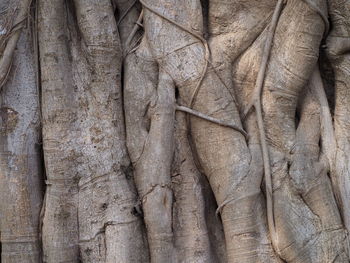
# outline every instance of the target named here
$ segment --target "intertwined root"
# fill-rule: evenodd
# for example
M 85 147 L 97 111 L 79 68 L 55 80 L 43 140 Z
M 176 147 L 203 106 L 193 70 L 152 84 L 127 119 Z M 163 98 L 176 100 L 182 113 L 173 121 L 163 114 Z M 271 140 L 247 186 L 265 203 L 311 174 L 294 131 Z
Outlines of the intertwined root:
M 228 262 L 308 262 L 313 263 L 348 262 L 349 203 L 348 148 L 349 126 L 350 6 L 347 0 L 327 1 L 323 0 L 257 1 L 210 1 L 204 13 L 199 0 L 142 0 L 138 3 L 124 0 L 101 0 L 49 1 L 39 0 L 39 37 L 42 93 L 43 135 L 47 187 L 42 220 L 44 260 L 48 262 L 76 262 L 80 258 L 85 262 L 148 262 L 149 258 L 153 262 L 217 262 L 226 252 L 218 252 L 214 239 L 220 243 L 223 238 L 220 226 L 212 227 L 213 207 L 208 210 L 204 187 L 207 179 L 215 196 L 225 235 Z M 24 241 L 35 259 L 40 257 L 38 241 L 26 200 L 31 193 L 22 191 L 17 200 L 19 208 L 25 212 L 23 228 L 12 236 L 4 228 L 12 230 L 7 203 L 0 208 L 6 214 L 1 223 L 2 261 L 11 262 L 10 254 Z M 15 49 L 31 1 L 22 0 L 1 32 L 0 89 L 8 79 Z M 318 66 L 319 48 L 323 37 L 327 37 L 327 54 L 334 69 L 335 93 L 335 132 Z M 17 101 L 9 101 L 9 106 L 1 108 L 2 140 L 8 142 L 22 138 L 21 112 L 11 106 L 21 107 Z M 17 166 L 26 167 L 26 152 L 12 152 L 11 143 L 2 143 L 2 154 Z M 17 187 L 28 189 L 23 175 L 5 167 L 3 171 L 18 181 Z M 14 198 L 7 189 L 8 177 L 2 176 L 2 190 L 9 204 Z M 124 105 L 122 101 L 121 82 L 122 60 L 124 64 Z M 5 89 L 4 102 L 8 95 L 22 97 Z M 126 115 L 126 139 L 124 128 L 123 109 Z M 126 152 L 125 139 L 132 163 L 132 168 Z M 329 29 L 327 11 L 333 23 Z M 206 179 L 200 175 L 199 170 L 206 175 Z
M 333 195 L 329 179 L 326 174 L 328 165 L 327 159 L 319 155 L 320 127 L 320 122 L 324 121 L 324 114 L 320 114 L 320 105 L 317 89 L 323 89 L 322 82 L 315 80 L 313 71 L 318 72 L 314 69 L 318 54 L 318 48 L 323 34 L 319 30 L 323 22 L 322 17 L 310 6 L 292 1 L 287 3 L 279 22 L 274 42 L 274 46 L 266 75 L 263 97 L 264 118 L 270 150 L 274 190 L 274 207 L 277 236 L 277 242 L 273 244 L 279 255 L 288 262 L 327 262 L 336 258 L 342 262 L 347 259 L 344 249 L 343 241 L 346 237 Z M 258 39 L 236 63 L 234 74 L 236 75 L 235 82 L 243 100 L 242 106 L 244 110 L 246 97 L 251 95 L 244 90 L 244 84 L 251 88 L 258 67 L 255 60 L 263 41 Z M 302 107 L 301 118 L 295 133 L 295 113 L 297 102 L 306 95 L 304 102 L 307 107 Z M 300 19 L 291 25 L 287 17 L 300 16 Z M 334 226 L 334 230 L 325 230 L 330 222 Z M 335 244 L 339 242 L 337 249 L 331 248 L 328 243 Z M 314 86 L 318 87 L 313 91 L 309 90 Z M 302 17 L 308 18 L 303 22 Z M 302 12 L 309 13 L 303 16 Z M 325 107 L 323 101 L 321 107 Z M 330 136 L 323 133 L 322 136 Z M 297 36 L 292 35 L 297 32 Z M 306 226 L 304 230 L 301 226 Z
M 270 25 L 268 13 L 275 9 L 272 5 L 265 9 L 263 15 L 255 16 L 250 25 L 256 34 L 245 34 L 242 24 L 232 19 L 221 6 L 215 3 L 210 3 L 209 16 L 209 32 L 215 35 L 209 37 L 208 43 L 201 36 L 200 18 L 191 11 L 194 6 L 183 6 L 172 2 L 168 3 L 177 14 L 181 14 L 182 20 L 163 8 L 159 1 L 147 1 L 143 2 L 145 10 L 144 16 L 145 36 L 152 59 L 168 74 L 178 88 L 181 101 L 195 111 L 180 106 L 177 110 L 182 110 L 190 114 L 196 113 L 200 118 L 192 117 L 190 123 L 192 148 L 199 164 L 207 176 L 218 202 L 224 226 L 229 261 L 240 259 L 246 262 L 277 260 L 268 242 L 264 213 L 256 217 L 256 205 L 259 204 L 259 209 L 266 209 L 261 203 L 260 186 L 263 172 L 257 167 L 262 164 L 259 148 L 254 146 L 257 142 L 270 144 L 271 160 L 264 158 L 265 175 L 270 173 L 268 167 L 272 165 L 273 181 L 266 180 L 267 188 L 269 228 L 275 249 L 281 257 L 291 262 L 298 262 L 302 260 L 327 260 L 321 251 L 328 251 L 329 258 L 338 254 L 337 250 L 330 253 L 323 244 L 329 235 L 332 240 L 345 238 L 340 224 L 331 234 L 321 231 L 319 227 L 339 219 L 329 183 L 322 165 L 315 161 L 319 156 L 308 159 L 303 158 L 313 151 L 312 144 L 317 146 L 318 142 L 305 142 L 296 136 L 294 121 L 297 104 L 302 88 L 307 85 L 318 56 L 318 49 L 322 36 L 320 28 L 324 28 L 324 2 L 317 8 L 310 3 L 292 1 L 288 2 L 278 25 L 278 14 L 281 10 L 282 0 L 278 4 L 275 14 Z M 231 123 L 239 127 L 241 122 L 237 106 L 244 109 L 245 116 L 250 108 L 246 95 L 253 96 L 252 102 L 258 114 L 257 119 L 250 115 L 245 122 L 250 136 L 249 149 L 243 135 L 234 130 L 220 126 L 219 123 Z M 266 77 L 263 69 L 258 76 L 258 89 L 253 93 L 248 92 L 254 83 L 260 65 L 250 54 L 261 48 L 268 38 L 263 57 L 266 64 L 269 54 L 268 48 L 273 45 L 271 57 L 267 67 Z M 319 191 L 313 180 L 321 174 L 324 200 L 335 213 L 321 217 L 322 209 L 314 197 Z M 243 52 L 234 71 L 235 86 L 232 85 L 231 68 L 230 64 Z M 273 24 L 278 26 L 275 40 L 263 27 L 269 24 L 273 34 Z M 308 226 L 309 232 L 288 227 L 290 221 L 295 225 L 303 224 Z M 300 121 L 299 133 L 307 132 L 308 128 Z M 262 133 L 262 122 L 266 122 L 267 138 Z M 305 143 L 311 147 L 303 147 L 301 153 L 298 147 L 299 143 Z M 259 251 L 264 251 L 271 256 L 263 259 Z M 263 92 L 263 106 L 260 110 L 260 101 L 261 88 Z M 237 4 L 234 14 L 248 11 L 239 9 Z M 160 31 L 155 32 L 151 29 L 162 24 Z M 249 15 L 257 11 L 252 3 Z M 290 172 L 287 165 L 292 155 L 292 164 Z M 238 222 L 241 218 L 236 215 L 243 216 L 245 226 Z M 152 105 L 151 101 L 157 101 L 157 96 L 153 94 L 156 98 L 149 99 L 148 105 Z M 318 112 L 314 118 L 319 125 L 320 117 Z M 290 24 L 289 17 L 300 17 Z M 305 245 L 312 241 L 317 242 L 317 246 Z M 249 72 L 242 75 L 239 66 Z M 149 151 L 145 143 L 141 151 Z M 273 201 L 272 189 L 274 189 L 276 201 Z M 293 210 L 298 210 L 298 216 L 293 216 Z M 266 146 L 263 157 L 268 155 Z M 164 87 L 158 83 L 158 91 Z M 323 241 L 318 240 L 320 231 Z M 231 34 L 229 30 L 234 30 L 236 34 Z M 294 144 L 294 152 L 289 155 Z M 243 80 L 237 81 L 241 74 Z M 261 111 L 265 113 L 263 121 Z M 316 216 L 323 218 L 320 222 Z M 227 26 L 222 28 L 224 22 Z

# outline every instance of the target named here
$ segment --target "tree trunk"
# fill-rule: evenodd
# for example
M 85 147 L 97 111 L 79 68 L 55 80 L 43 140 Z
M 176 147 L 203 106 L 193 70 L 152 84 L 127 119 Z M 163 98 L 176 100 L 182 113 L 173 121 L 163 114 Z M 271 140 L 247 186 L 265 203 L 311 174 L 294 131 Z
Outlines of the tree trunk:
M 350 4 L 348 0 L 228 1 L 204 0 L 51 0 L 0 0 L 0 95 L 1 101 L 0 208 L 1 258 L 2 262 L 92 263 L 143 262 L 312 263 L 349 263 L 350 199 L 350 139 L 348 114 L 350 108 Z
M 32 37 L 28 31 L 21 34 L 16 48 L 11 56 L 11 70 L 7 77 L 7 82 L 2 88 L 0 96 L 1 105 L 0 112 L 0 185 L 1 200 L 0 205 L 1 262 L 8 263 L 40 262 L 41 258 L 39 219 L 43 196 L 43 167 L 41 145 L 41 133 L 39 95 L 39 91 L 36 81 L 36 67 Z

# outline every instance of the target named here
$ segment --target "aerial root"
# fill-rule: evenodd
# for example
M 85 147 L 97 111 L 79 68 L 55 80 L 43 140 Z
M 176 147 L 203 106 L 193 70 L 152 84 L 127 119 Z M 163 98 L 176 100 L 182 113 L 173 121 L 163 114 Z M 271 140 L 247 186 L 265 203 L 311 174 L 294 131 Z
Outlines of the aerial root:
M 247 141 L 248 139 L 248 135 L 246 131 L 238 126 L 237 125 L 228 123 L 221 120 L 207 115 L 189 108 L 188 107 L 176 105 L 176 110 L 188 113 L 199 118 L 206 120 L 210 122 L 215 123 L 222 126 L 231 128 L 239 132 L 244 136 Z
M 273 14 L 271 23 L 268 31 L 262 56 L 262 60 L 260 66 L 252 99 L 247 108 L 245 109 L 244 116 L 248 114 L 251 108 L 254 107 L 256 112 L 257 116 L 258 127 L 260 135 L 260 141 L 262 149 L 263 156 L 264 170 L 266 191 L 267 211 L 268 226 L 272 241 L 275 246 L 277 242 L 277 236 L 275 228 L 273 205 L 272 182 L 271 169 L 266 136 L 264 127 L 262 111 L 261 100 L 262 91 L 265 78 L 265 74 L 269 57 L 271 52 L 273 39 L 279 18 L 281 12 L 284 4 L 284 0 L 279 0 L 276 6 Z

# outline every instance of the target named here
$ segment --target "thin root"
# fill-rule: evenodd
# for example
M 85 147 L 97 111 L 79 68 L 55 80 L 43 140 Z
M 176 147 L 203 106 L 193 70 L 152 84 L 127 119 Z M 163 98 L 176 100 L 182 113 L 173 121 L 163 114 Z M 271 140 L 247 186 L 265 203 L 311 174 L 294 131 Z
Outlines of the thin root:
M 219 119 L 214 118 L 197 111 L 194 110 L 187 107 L 183 106 L 176 105 L 176 110 L 188 113 L 192 115 L 208 121 L 222 126 L 231 128 L 239 132 L 248 140 L 248 135 L 246 131 L 234 124 L 227 123 Z
M 273 245 L 277 245 L 277 236 L 275 228 L 274 213 L 273 203 L 272 184 L 272 179 L 271 172 L 270 161 L 266 136 L 264 127 L 262 111 L 261 102 L 261 98 L 262 90 L 265 78 L 265 74 L 269 57 L 271 52 L 272 44 L 275 31 L 277 26 L 278 20 L 284 4 L 284 0 L 279 0 L 275 8 L 272 18 L 265 44 L 263 52 L 262 59 L 256 82 L 255 88 L 253 92 L 253 96 L 251 101 L 245 111 L 244 114 L 245 117 L 253 106 L 254 106 L 257 116 L 258 127 L 260 135 L 260 141 L 262 149 L 263 156 L 264 170 L 266 189 L 267 212 L 268 226 L 272 241 Z

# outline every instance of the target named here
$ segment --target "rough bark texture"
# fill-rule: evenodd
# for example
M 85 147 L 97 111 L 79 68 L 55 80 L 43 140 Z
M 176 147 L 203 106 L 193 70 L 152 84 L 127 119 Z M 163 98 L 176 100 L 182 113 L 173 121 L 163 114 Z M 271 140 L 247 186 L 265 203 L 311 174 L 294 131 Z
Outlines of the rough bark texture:
M 3 87 L 1 92 L 0 125 L 0 184 L 1 200 L 0 204 L 1 236 L 1 262 L 7 263 L 40 262 L 41 256 L 39 233 L 39 214 L 41 209 L 43 194 L 42 160 L 40 126 L 39 94 L 36 83 L 35 64 L 31 39 L 28 31 L 22 34 L 14 54 L 11 73 L 9 74 L 7 83 Z
M 350 200 L 350 124 L 350 4 L 348 0 L 252 0 L 99 0 L 35 0 L 0 0 L 0 125 L 0 208 L 1 262 L 94 263 L 150 262 L 305 263 L 349 263 Z

